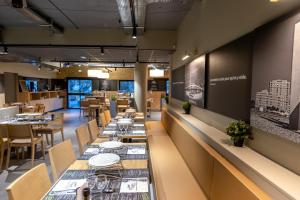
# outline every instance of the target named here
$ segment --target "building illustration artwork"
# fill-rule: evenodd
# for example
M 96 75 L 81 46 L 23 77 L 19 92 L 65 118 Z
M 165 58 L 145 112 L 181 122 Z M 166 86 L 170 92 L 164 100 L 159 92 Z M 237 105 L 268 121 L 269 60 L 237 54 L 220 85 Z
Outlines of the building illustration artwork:
M 200 86 L 192 83 L 193 84 L 188 85 L 185 89 L 186 96 L 188 97 L 189 101 L 193 103 L 194 104 L 196 104 L 196 102 L 202 100 L 204 95 L 204 91 L 203 87 Z
M 291 84 L 289 81 L 285 80 L 274 80 L 269 83 L 269 92 L 267 89 L 260 91 L 256 93 L 255 103 L 255 107 L 258 111 L 263 112 L 271 112 L 279 114 L 288 116 L 290 113 L 290 102 L 291 88 Z

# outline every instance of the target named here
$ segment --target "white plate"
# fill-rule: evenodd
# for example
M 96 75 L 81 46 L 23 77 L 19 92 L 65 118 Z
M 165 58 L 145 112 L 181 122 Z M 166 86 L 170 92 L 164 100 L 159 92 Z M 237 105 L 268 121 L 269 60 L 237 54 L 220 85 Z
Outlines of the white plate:
M 111 149 L 119 148 L 123 146 L 123 143 L 118 141 L 105 141 L 107 142 L 103 142 L 99 144 L 99 146 L 100 148 Z
M 99 154 L 92 157 L 88 160 L 88 165 L 91 167 L 99 168 L 108 167 L 113 165 L 119 162 L 120 161 L 120 157 L 116 154 L 108 153 L 102 153 L 104 154 Z

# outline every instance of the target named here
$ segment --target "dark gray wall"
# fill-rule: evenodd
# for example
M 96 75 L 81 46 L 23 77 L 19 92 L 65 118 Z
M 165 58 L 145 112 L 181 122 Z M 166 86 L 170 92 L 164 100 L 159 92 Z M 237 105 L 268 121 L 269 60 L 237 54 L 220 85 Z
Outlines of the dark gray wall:
M 235 119 L 243 120 L 249 122 L 250 120 L 250 102 L 251 80 L 252 56 L 252 35 L 248 35 L 243 37 L 210 53 L 208 57 L 208 74 L 207 109 Z M 240 75 L 245 75 L 247 79 L 235 80 L 228 80 L 212 81 L 213 79 L 217 79 L 242 76 Z
M 184 101 L 185 99 L 185 91 L 184 93 L 185 85 L 185 66 L 182 66 L 173 70 L 172 71 L 171 93 L 173 98 Z
M 4 83 L 4 75 L 2 74 L 0 74 L 0 93 L 4 93 L 5 92 Z
M 10 73 L 6 72 L 4 73 L 4 77 L 5 95 L 5 102 L 8 103 L 15 102 L 17 101 L 17 97 L 18 81 L 18 74 L 16 73 Z

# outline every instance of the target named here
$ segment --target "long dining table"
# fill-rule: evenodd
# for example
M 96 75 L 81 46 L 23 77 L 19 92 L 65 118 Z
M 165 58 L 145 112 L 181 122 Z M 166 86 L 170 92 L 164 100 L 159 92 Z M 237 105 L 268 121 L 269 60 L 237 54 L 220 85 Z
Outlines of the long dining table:
M 99 147 L 99 144 L 110 139 L 107 138 L 97 138 L 92 144 L 88 145 L 84 153 L 72 164 L 69 167 L 61 176 L 57 182 L 51 188 L 44 198 L 46 200 L 54 200 L 67 199 L 65 200 L 83 199 L 82 194 L 82 189 L 84 186 L 79 187 L 74 190 L 65 190 L 59 191 L 58 186 L 63 182 L 69 181 L 70 184 L 74 180 L 86 186 L 87 186 L 86 180 L 92 175 L 107 175 L 108 177 L 112 174 L 114 178 L 109 178 L 106 188 L 107 187 L 113 190 L 110 192 L 103 192 L 106 190 L 95 192 L 90 194 L 90 199 L 117 200 L 151 200 L 150 189 L 151 186 L 150 181 L 150 172 L 148 166 L 148 152 L 146 143 L 124 143 L 123 147 L 118 149 L 103 149 L 99 151 L 92 151 Z M 101 153 L 114 153 L 120 156 L 121 160 L 119 165 L 116 166 L 116 168 L 99 170 L 92 169 L 88 164 L 88 160 L 93 156 Z

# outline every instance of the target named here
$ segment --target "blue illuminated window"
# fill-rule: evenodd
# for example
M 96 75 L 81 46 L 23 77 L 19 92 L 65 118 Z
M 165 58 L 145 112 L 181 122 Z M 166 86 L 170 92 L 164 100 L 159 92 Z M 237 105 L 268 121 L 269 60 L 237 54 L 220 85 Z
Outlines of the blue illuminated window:
M 134 93 L 134 82 L 133 80 L 130 80 L 126 81 L 119 81 L 119 89 L 121 92 L 128 93 Z

